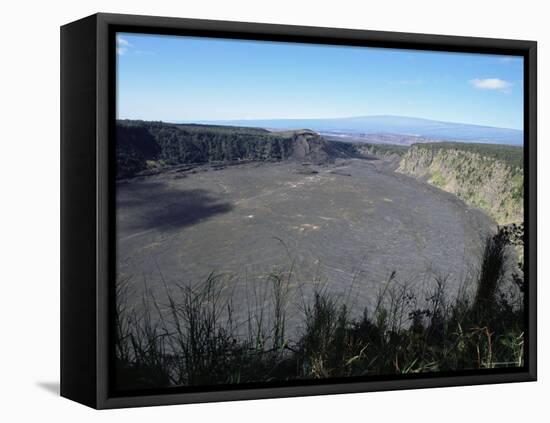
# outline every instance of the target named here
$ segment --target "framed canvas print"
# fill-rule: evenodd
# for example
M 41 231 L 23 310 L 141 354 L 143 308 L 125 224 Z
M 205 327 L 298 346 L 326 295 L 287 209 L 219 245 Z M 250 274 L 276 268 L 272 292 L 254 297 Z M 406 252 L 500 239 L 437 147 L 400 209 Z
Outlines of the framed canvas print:
M 96 408 L 105 408 L 525 381 L 536 380 L 536 42 L 105 14 L 97 14 L 61 27 L 61 192 L 61 395 Z

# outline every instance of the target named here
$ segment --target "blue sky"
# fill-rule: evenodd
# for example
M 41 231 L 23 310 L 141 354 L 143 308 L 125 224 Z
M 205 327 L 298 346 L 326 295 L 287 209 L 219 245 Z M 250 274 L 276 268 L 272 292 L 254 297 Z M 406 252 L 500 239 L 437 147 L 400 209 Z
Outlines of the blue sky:
M 518 129 L 523 129 L 523 61 L 521 57 L 355 47 L 334 46 L 119 33 L 117 39 L 117 118 L 190 122 L 205 120 L 298 118 L 326 118 L 377 115 L 397 115 Z

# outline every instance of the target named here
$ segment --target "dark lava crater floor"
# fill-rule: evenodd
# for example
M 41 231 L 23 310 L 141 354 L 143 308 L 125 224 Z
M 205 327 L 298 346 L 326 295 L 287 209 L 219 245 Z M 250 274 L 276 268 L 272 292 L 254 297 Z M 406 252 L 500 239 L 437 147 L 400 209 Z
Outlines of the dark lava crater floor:
M 496 226 L 484 213 L 469 207 L 454 196 L 429 185 L 390 170 L 381 161 L 353 159 L 319 166 L 287 162 L 273 163 L 251 163 L 235 166 L 203 166 L 127 180 L 117 185 L 117 276 L 129 284 L 129 303 L 139 308 L 144 293 L 165 305 L 166 291 L 177 293 L 177 285 L 194 285 L 202 282 L 213 272 L 219 277 L 227 297 L 231 296 L 237 313 L 242 319 L 250 308 L 270 307 L 269 273 L 287 275 L 290 269 L 289 322 L 298 322 L 299 304 L 312 293 L 314 286 L 321 286 L 349 304 L 353 313 L 361 313 L 366 306 L 371 309 L 392 272 L 399 283 L 409 283 L 422 297 L 437 276 L 446 278 L 448 292 L 453 295 L 479 264 L 482 241 Z

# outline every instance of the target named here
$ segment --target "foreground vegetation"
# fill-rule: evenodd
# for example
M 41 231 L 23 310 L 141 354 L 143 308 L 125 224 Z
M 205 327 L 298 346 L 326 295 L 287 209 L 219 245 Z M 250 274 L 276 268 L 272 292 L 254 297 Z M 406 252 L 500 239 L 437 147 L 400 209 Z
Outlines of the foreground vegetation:
M 386 281 L 373 308 L 365 311 L 360 318 L 350 315 L 349 299 L 331 296 L 328 283 L 316 288 L 311 296 L 291 299 L 290 285 L 294 282 L 293 265 L 287 272 L 275 272 L 268 275 L 269 289 L 259 296 L 255 287 L 252 295 L 257 301 L 248 307 L 247 319 L 236 321 L 233 297 L 225 295 L 222 280 L 213 274 L 200 286 L 179 286 L 176 293 L 167 290 L 167 300 L 159 301 L 150 295 L 143 299 L 143 306 L 139 312 L 129 307 L 127 285 L 122 282 L 118 284 L 116 323 L 116 384 L 119 389 L 267 382 L 303 379 L 382 375 L 523 366 L 524 337 L 523 278 L 521 270 L 511 264 L 508 234 L 501 231 L 487 240 L 477 277 L 469 281 L 474 289 L 469 291 L 467 282 L 456 297 L 450 298 L 446 290 L 446 278 L 434 276 L 434 289 L 421 298 L 393 272 Z M 287 305 L 297 299 L 301 313 L 301 330 L 290 333 L 287 322 Z

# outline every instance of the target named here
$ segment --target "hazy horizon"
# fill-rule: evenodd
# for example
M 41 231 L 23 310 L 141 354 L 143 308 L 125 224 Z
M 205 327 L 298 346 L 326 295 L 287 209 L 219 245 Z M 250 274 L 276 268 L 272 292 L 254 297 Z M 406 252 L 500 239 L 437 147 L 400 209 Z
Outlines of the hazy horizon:
M 383 114 L 375 114 L 371 115 L 338 116 L 320 118 L 312 117 L 298 117 L 274 118 L 270 117 L 258 118 L 251 118 L 221 119 L 212 119 L 192 120 L 184 119 L 164 120 L 165 123 L 186 123 L 195 124 L 214 122 L 228 122 L 248 121 L 252 122 L 265 121 L 292 121 L 315 120 L 346 120 L 372 118 L 394 118 L 429 121 L 444 123 L 450 123 L 460 125 L 479 126 L 500 129 L 519 131 L 523 132 L 523 129 L 507 127 L 501 127 L 490 125 L 473 124 L 471 123 L 455 121 L 446 121 L 416 116 L 410 116 Z M 130 118 L 122 117 L 118 119 L 133 120 Z
M 523 130 L 523 58 L 518 56 L 439 52 L 377 48 L 172 36 L 119 33 L 117 37 L 117 118 L 185 122 L 248 120 L 313 119 L 334 119 L 381 116 L 395 116 L 508 129 Z
M 265 121 L 284 121 L 323 120 L 351 119 L 372 118 L 383 118 L 387 117 L 396 118 L 421 120 L 445 123 L 450 123 L 460 125 L 479 126 L 500 129 L 519 131 L 523 132 L 524 129 L 507 127 L 501 127 L 490 125 L 483 125 L 464 122 L 452 121 L 444 121 L 416 116 L 406 116 L 383 114 L 377 115 L 366 115 L 344 116 L 336 116 L 320 118 L 312 117 L 288 117 L 276 118 L 272 117 L 252 118 L 217 119 L 150 119 L 126 117 L 117 117 L 117 120 L 131 120 L 154 121 L 158 121 L 166 123 L 171 123 L 178 124 L 182 123 L 197 124 L 206 124 L 216 122 L 231 122 L 248 121 L 252 122 Z

